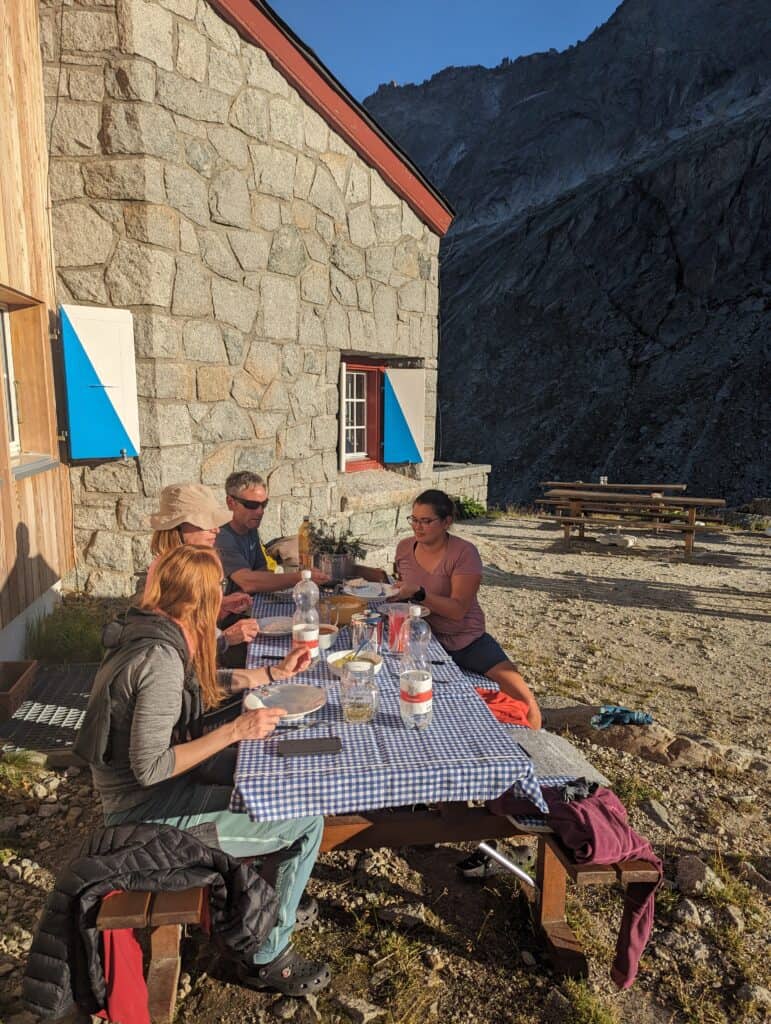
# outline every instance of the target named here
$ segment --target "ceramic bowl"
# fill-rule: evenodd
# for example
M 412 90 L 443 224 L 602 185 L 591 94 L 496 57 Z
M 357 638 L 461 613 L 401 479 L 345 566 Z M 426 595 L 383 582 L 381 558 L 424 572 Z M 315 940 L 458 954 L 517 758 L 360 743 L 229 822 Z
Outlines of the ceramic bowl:
M 319 646 L 320 650 L 327 650 L 332 647 L 337 638 L 339 631 L 338 627 L 327 623 L 320 623 L 319 628 Z
M 323 600 L 328 601 L 338 609 L 338 625 L 342 627 L 350 624 L 350 621 L 353 614 L 367 610 L 368 606 L 368 601 L 347 595 L 337 595 L 325 596 Z

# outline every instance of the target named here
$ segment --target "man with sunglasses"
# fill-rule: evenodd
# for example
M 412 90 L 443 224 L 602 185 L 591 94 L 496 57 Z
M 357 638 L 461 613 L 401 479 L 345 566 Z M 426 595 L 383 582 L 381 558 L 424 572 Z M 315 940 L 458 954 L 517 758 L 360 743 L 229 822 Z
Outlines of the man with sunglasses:
M 292 586 L 300 580 L 300 573 L 275 573 L 277 563 L 267 554 L 259 535 L 259 528 L 269 501 L 266 482 L 259 475 L 245 471 L 231 474 L 225 482 L 226 503 L 232 514 L 232 521 L 221 528 L 215 542 L 228 582 L 228 592 L 241 591 L 251 594 L 281 590 Z M 312 577 L 316 583 L 328 582 L 329 577 L 314 568 Z

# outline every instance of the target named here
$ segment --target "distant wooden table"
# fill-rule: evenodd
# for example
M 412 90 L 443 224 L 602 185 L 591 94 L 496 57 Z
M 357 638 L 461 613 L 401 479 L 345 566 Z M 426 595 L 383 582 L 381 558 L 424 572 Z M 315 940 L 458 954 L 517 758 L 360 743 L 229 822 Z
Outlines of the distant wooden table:
M 580 481 L 565 482 L 561 481 L 541 481 L 540 486 L 544 488 L 555 488 L 585 491 L 590 489 L 599 490 L 603 492 L 636 491 L 647 493 L 661 493 L 669 491 L 678 492 L 686 492 L 687 484 L 676 483 L 668 484 L 664 483 L 652 484 L 620 484 L 616 483 L 598 484 Z
M 548 488 L 538 503 L 551 509 L 545 517 L 562 525 L 565 541 L 570 541 L 572 528 L 577 526 L 579 537 L 583 538 L 586 526 L 613 526 L 628 529 L 652 529 L 682 532 L 686 556 L 693 552 L 695 532 L 706 529 L 713 530 L 722 528 L 719 523 L 700 527 L 696 521 L 697 509 L 716 509 L 726 507 L 723 499 L 676 496 L 664 494 L 665 490 L 685 489 L 686 485 L 603 485 L 590 484 L 582 488 L 572 485 Z M 662 521 L 673 518 L 678 521 Z

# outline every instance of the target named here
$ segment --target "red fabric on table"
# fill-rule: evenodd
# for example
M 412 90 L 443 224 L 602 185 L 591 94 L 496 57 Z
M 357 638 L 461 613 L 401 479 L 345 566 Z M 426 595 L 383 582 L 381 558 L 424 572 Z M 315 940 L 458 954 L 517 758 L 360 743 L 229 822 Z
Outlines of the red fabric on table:
M 505 724 L 530 727 L 527 717 L 528 708 L 526 704 L 502 692 L 479 687 L 475 690 L 489 708 L 496 719 Z
M 143 971 L 142 949 L 132 928 L 106 930 L 101 933 L 103 946 L 103 969 L 106 985 L 106 1007 L 97 1014 L 100 1018 L 122 1024 L 151 1024 L 148 1003 L 148 994 Z M 117 889 L 103 897 L 102 903 L 118 893 Z

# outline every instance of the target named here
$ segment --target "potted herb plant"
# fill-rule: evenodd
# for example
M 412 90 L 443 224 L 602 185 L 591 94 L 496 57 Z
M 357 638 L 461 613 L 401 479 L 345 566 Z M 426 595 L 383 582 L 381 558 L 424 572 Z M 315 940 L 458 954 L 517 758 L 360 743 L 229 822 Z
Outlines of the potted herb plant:
M 311 524 L 310 531 L 311 550 L 313 554 L 314 565 L 329 576 L 333 580 L 338 581 L 354 575 L 354 566 L 356 561 L 364 556 L 365 550 L 361 539 L 354 536 L 350 530 L 338 527 L 322 520 L 319 524 Z

